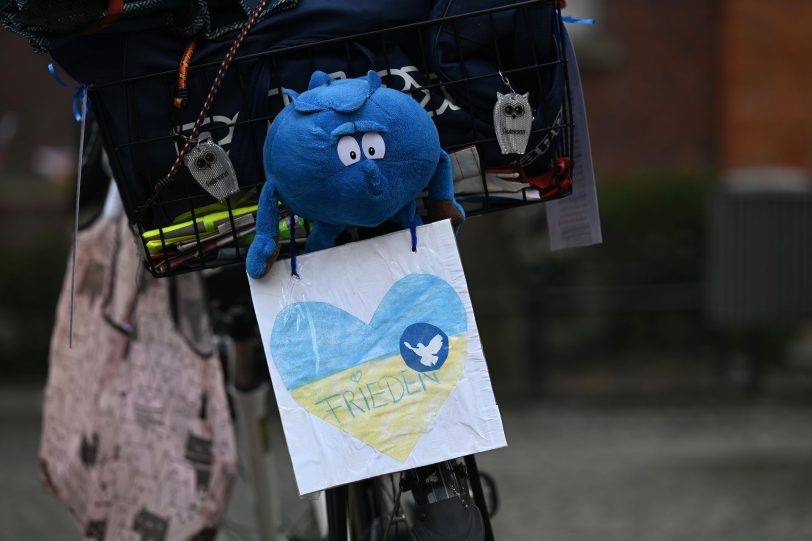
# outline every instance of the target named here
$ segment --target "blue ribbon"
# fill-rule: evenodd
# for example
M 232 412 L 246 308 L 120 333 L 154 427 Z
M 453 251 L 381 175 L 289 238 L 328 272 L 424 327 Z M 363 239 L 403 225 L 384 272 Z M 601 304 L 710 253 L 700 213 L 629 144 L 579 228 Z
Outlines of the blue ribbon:
M 79 85 L 73 95 L 72 109 L 74 118 L 77 122 L 81 122 L 83 117 L 83 113 L 81 105 L 84 98 L 87 93 L 87 85 Z M 86 105 L 86 110 L 85 112 L 91 108 L 91 102 L 88 94 Z
M 417 230 L 418 218 L 416 212 L 411 219 L 410 224 L 411 248 L 412 252 L 417 252 Z
M 595 25 L 597 20 L 593 19 L 585 19 L 577 18 L 569 16 L 563 16 L 562 19 L 563 22 L 571 24 L 582 24 Z
M 75 91 L 72 100 L 72 110 L 74 118 L 77 122 L 81 122 L 83 118 L 83 114 L 82 103 L 87 92 L 87 85 L 79 85 Z M 49 72 L 54 80 L 62 87 L 68 88 L 69 86 L 65 81 L 60 78 L 56 71 L 54 64 L 50 63 L 48 67 Z M 87 98 L 85 112 L 91 108 L 91 102 L 89 96 Z
M 295 228 L 296 222 L 294 213 L 291 210 L 290 217 L 289 233 L 290 243 L 290 252 L 291 272 L 291 276 L 299 277 L 297 270 L 297 247 L 295 235 Z
M 49 63 L 48 65 L 48 69 L 52 77 L 57 83 L 63 87 L 67 88 L 69 85 L 62 80 L 57 74 L 53 63 Z

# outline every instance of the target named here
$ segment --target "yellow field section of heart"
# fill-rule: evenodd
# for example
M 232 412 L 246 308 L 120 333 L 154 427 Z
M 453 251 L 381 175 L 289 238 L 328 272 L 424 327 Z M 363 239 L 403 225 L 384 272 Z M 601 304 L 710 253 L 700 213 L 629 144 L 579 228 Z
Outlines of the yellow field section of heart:
M 420 373 L 407 366 L 399 354 L 365 362 L 320 380 L 303 385 L 291 391 L 293 398 L 310 412 L 401 463 L 405 461 L 444 403 L 462 375 L 467 357 L 467 335 L 449 336 L 449 350 L 447 359 L 440 369 Z

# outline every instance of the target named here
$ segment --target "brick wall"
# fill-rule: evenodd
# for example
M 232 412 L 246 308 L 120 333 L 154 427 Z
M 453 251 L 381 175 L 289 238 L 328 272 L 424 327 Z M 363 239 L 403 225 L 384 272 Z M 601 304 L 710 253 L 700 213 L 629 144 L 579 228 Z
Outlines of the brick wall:
M 727 167 L 762 165 L 790 165 L 803 167 L 812 175 L 812 2 L 796 0 L 726 0 L 723 39 L 722 124 L 722 166 Z
M 595 29 L 604 35 L 594 46 L 602 50 L 609 48 L 616 50 L 605 67 L 595 66 L 582 68 L 596 170 L 603 174 L 645 169 L 699 170 L 714 167 L 718 153 L 719 118 L 717 89 L 719 85 L 718 54 L 720 40 L 717 30 L 719 0 L 627 0 L 623 2 L 605 1 L 604 16 Z

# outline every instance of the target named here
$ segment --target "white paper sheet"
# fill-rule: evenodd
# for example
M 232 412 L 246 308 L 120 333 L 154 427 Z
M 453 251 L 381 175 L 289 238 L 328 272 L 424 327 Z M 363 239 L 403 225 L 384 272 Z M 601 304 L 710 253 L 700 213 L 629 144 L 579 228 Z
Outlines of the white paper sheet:
M 556 200 L 547 202 L 547 220 L 552 250 L 593 245 L 602 243 L 602 235 L 586 113 L 583 90 L 574 49 L 570 40 L 566 39 L 569 78 L 572 108 L 572 117 L 574 133 L 573 156 L 574 161 L 573 182 L 573 192 L 570 196 Z
M 301 256 L 297 259 L 299 279 L 290 275 L 290 260 L 277 261 L 268 274 L 260 280 L 250 280 L 252 296 L 300 494 L 505 446 L 506 442 L 498 407 L 495 401 L 453 232 L 448 221 L 418 227 L 418 251 L 412 252 L 409 230 Z

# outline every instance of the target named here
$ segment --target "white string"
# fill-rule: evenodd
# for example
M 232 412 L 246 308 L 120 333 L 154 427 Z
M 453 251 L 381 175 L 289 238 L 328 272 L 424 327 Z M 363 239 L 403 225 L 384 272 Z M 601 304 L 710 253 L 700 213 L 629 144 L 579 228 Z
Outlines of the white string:
M 80 197 L 84 144 L 84 139 L 86 122 L 87 100 L 88 93 L 86 87 L 82 95 L 81 120 L 79 150 L 77 172 L 77 186 L 75 200 L 75 210 L 72 245 L 71 291 L 70 310 L 69 348 L 72 348 L 72 344 L 74 323 L 75 279 L 77 242 L 80 204 Z

